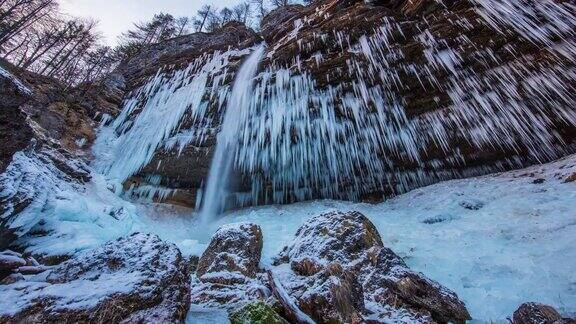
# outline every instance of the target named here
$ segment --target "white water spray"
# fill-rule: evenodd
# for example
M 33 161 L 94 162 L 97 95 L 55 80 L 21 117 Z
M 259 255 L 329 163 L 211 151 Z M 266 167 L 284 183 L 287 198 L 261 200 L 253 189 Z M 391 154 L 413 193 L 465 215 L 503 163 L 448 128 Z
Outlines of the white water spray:
M 202 208 L 200 214 L 200 219 L 203 224 L 208 224 L 224 209 L 230 181 L 230 177 L 238 144 L 237 138 L 240 126 L 245 119 L 246 121 L 251 109 L 252 100 L 252 94 L 254 79 L 257 69 L 265 50 L 264 45 L 260 45 L 255 50 L 242 65 L 235 79 L 233 88 L 229 99 L 227 105 L 220 131 L 217 137 L 217 141 L 216 150 L 212 161 L 206 186 L 203 196 Z

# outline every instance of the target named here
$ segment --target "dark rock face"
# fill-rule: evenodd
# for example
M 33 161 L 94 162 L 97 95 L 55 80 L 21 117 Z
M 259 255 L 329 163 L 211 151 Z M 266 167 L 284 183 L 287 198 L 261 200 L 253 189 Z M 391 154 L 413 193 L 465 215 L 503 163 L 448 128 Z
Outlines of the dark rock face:
M 0 173 L 4 172 L 11 160 L 14 153 L 25 148 L 33 135 L 32 130 L 26 120 L 26 115 L 18 108 L 23 104 L 30 99 L 30 93 L 26 93 L 22 88 L 18 86 L 15 80 L 4 75 L 0 74 L 0 122 L 0 138 L 2 138 L 2 144 L 0 148 Z
M 276 266 L 289 265 L 292 274 L 278 273 L 279 280 L 285 287 L 289 295 L 297 301 L 298 307 L 316 321 L 322 323 L 359 322 L 373 317 L 383 321 L 392 320 L 404 316 L 412 321 L 427 323 L 432 321 L 461 323 L 471 318 L 465 306 L 454 293 L 408 268 L 401 258 L 388 248 L 384 247 L 380 237 L 373 224 L 364 216 L 357 212 L 334 212 L 321 215 L 310 220 L 299 229 L 293 244 L 283 250 L 277 259 Z
M 217 51 L 225 51 L 228 47 L 243 48 L 249 47 L 260 39 L 257 35 L 243 24 L 234 21 L 227 24 L 220 29 L 212 33 L 196 33 L 182 36 L 149 46 L 136 56 L 120 65 L 115 73 L 121 74 L 125 79 L 128 91 L 134 90 L 138 86 L 142 85 L 146 79 L 156 74 L 160 69 L 169 70 L 181 69 L 186 67 L 197 58 L 205 54 Z
M 224 272 L 236 272 L 248 277 L 255 277 L 258 270 L 263 243 L 262 231 L 258 225 L 250 223 L 239 223 L 226 225 L 222 227 L 214 234 L 208 247 L 198 262 L 197 275 L 202 281 L 205 274 Z M 207 277 L 206 281 L 211 281 Z
M 259 226 L 251 223 L 238 223 L 223 226 L 214 234 L 208 247 L 199 260 L 195 276 L 193 276 L 193 284 L 191 296 L 191 304 L 198 304 L 210 307 L 224 308 L 230 311 L 237 311 L 248 304 L 262 302 L 270 295 L 265 276 L 259 268 L 262 246 L 262 234 Z
M 133 234 L 133 235 L 113 241 L 91 251 L 84 252 L 40 275 L 9 285 L 0 286 L 0 293 L 10 298 L 1 298 L 0 319 L 3 323 L 34 322 L 121 322 L 129 323 L 178 322 L 184 319 L 188 310 L 190 287 L 186 263 L 176 246 L 163 242 L 155 235 Z

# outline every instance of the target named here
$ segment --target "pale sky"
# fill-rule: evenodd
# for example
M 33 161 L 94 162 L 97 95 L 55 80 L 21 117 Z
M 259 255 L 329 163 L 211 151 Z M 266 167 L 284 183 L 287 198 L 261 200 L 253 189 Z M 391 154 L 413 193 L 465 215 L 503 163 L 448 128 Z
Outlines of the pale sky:
M 218 7 L 231 6 L 240 2 L 240 0 L 60 0 L 61 8 L 63 12 L 74 16 L 83 17 L 92 17 L 99 21 L 99 28 L 105 38 L 104 40 L 107 44 L 114 45 L 118 36 L 123 32 L 132 27 L 133 23 L 148 20 L 156 13 L 161 12 L 169 13 L 177 17 L 182 16 L 194 16 L 197 10 L 204 4 L 210 4 Z

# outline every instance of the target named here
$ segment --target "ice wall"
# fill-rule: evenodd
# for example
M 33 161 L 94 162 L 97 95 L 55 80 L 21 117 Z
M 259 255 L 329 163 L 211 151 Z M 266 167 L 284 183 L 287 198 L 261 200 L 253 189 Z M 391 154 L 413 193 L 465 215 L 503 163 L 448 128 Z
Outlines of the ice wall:
M 459 17 L 451 23 L 463 31 L 455 40 L 435 36 L 426 19 L 416 25 L 419 31 L 412 39 L 423 47 L 424 63 L 410 63 L 397 43 L 403 36 L 403 23 L 387 16 L 371 34 L 352 40 L 342 31 L 314 34 L 314 42 L 327 45 L 336 43 L 342 56 L 347 57 L 345 71 L 336 71 L 350 80 L 320 86 L 309 66 L 323 64 L 325 53 L 320 51 L 304 62 L 297 53 L 288 64 L 274 62 L 274 53 L 284 44 L 299 37 L 306 26 L 327 15 L 322 9 L 294 23 L 294 29 L 267 52 L 267 67 L 259 74 L 250 100 L 248 117 L 237 120 L 234 168 L 250 178 L 251 192 L 236 195 L 237 203 L 287 202 L 318 197 L 356 199 L 366 193 L 377 191 L 401 192 L 439 180 L 498 171 L 511 166 L 521 166 L 525 159 L 540 161 L 552 159 L 567 152 L 567 144 L 555 130 L 559 124 L 576 126 L 576 99 L 573 82 L 576 78 L 576 25 L 575 6 L 570 2 L 509 0 L 503 1 L 472 0 L 471 7 L 475 14 Z M 149 163 L 157 149 L 171 149 L 181 152 L 190 143 L 202 143 L 217 131 L 223 115 L 222 110 L 230 96 L 230 87 L 225 83 L 231 58 L 239 58 L 251 51 L 231 51 L 203 56 L 181 72 L 159 74 L 127 100 L 121 114 L 98 141 L 97 150 L 111 152 L 99 154 L 99 168 L 120 183 Z M 405 78 L 416 78 L 424 89 L 435 87 L 447 95 L 448 105 L 442 106 L 438 97 L 433 107 L 423 113 L 408 115 L 404 98 L 398 93 L 405 89 Z M 478 20 L 495 35 L 502 34 L 514 40 L 496 52 L 490 42 L 480 47 L 466 35 L 479 25 Z M 467 157 L 475 155 L 474 150 L 480 152 L 488 150 L 514 152 L 505 161 L 466 168 Z M 541 52 L 515 57 L 520 49 L 527 44 L 541 48 Z M 472 152 L 464 153 L 455 148 L 455 140 L 472 148 Z M 314 45 L 298 41 L 301 51 Z M 208 107 L 215 97 L 217 110 Z M 437 75 L 446 76 L 441 82 Z M 439 150 L 444 156 L 436 158 Z

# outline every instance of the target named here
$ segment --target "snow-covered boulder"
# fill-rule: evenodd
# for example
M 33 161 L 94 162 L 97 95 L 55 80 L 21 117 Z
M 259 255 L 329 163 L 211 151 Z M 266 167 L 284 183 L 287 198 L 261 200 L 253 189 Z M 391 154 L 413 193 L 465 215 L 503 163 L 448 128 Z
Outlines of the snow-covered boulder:
M 248 304 L 266 300 L 270 295 L 265 274 L 259 268 L 263 242 L 261 229 L 258 225 L 251 223 L 238 223 L 225 225 L 219 228 L 212 238 L 208 247 L 199 260 L 196 273 L 192 278 L 191 302 L 195 306 L 224 308 L 231 312 L 236 311 Z
M 330 263 L 335 262 L 342 264 L 347 264 L 361 257 L 369 249 L 376 246 L 383 247 L 381 238 L 375 226 L 363 215 L 357 212 L 342 213 L 338 212 L 333 212 L 316 217 L 305 223 L 299 228 L 292 245 L 284 248 L 277 259 L 276 264 L 284 263 L 289 260 L 291 268 L 297 273 L 304 275 L 313 275 Z
M 277 258 L 272 273 L 298 307 L 316 321 L 321 323 L 332 322 L 351 322 L 365 320 L 397 320 L 401 318 L 414 322 L 463 322 L 471 317 L 463 302 L 459 300 L 456 294 L 420 274 L 409 269 L 402 259 L 391 250 L 385 247 L 374 225 L 363 214 L 356 212 L 330 212 L 311 219 L 298 230 L 292 245 L 284 249 Z
M 251 223 L 237 223 L 222 226 L 213 236 L 209 245 L 199 261 L 197 269 L 197 274 L 200 279 L 204 281 L 210 281 L 217 278 L 214 275 L 222 272 L 235 273 L 241 276 L 254 277 L 258 270 L 263 244 L 262 232 L 258 225 Z
M 80 253 L 69 260 L 41 274 L 30 276 L 25 276 L 26 280 L 7 285 L 0 286 L 0 322 L 6 323 L 27 322 L 139 322 L 175 322 L 183 320 L 188 310 L 190 287 L 186 263 L 176 245 L 165 243 L 153 234 L 134 234 L 108 243 L 98 248 Z
M 564 323 L 571 323 L 563 320 L 561 315 L 552 307 L 547 305 L 531 302 L 520 305 L 513 315 L 512 322 L 514 324 L 530 324 L 553 323 L 561 324 Z

